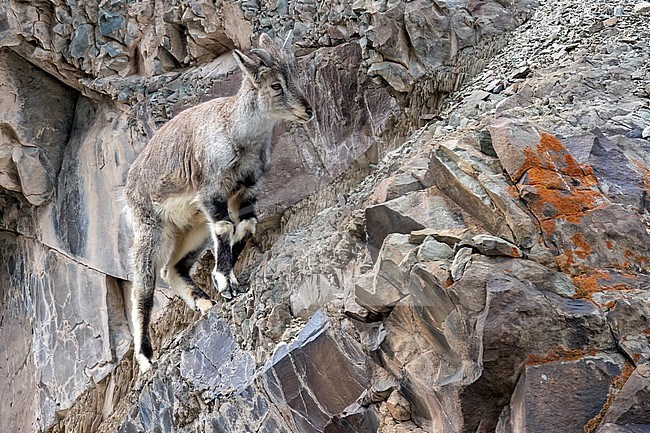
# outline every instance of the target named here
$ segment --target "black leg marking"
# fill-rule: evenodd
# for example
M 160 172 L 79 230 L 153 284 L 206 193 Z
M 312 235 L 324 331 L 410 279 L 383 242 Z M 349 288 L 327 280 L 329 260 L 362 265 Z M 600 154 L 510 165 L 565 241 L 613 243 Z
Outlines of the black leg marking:
M 208 200 L 204 204 L 205 208 L 209 216 L 213 222 L 223 221 L 227 221 L 232 222 L 229 216 L 228 209 L 228 205 L 227 201 L 218 196 Z
M 157 221 L 144 221 L 134 226 L 136 234 L 132 250 L 134 279 L 133 289 L 134 293 L 134 333 L 135 351 L 136 355 L 146 359 L 138 359 L 141 371 L 145 371 L 150 367 L 150 363 L 153 353 L 150 337 L 149 328 L 155 288 L 155 269 L 154 262 L 160 242 L 162 231 Z
M 236 263 L 246 244 L 245 240 L 242 240 L 242 241 L 235 243 L 232 248 L 232 256 L 233 264 Z
M 256 201 L 257 201 L 256 197 L 252 196 L 248 198 L 241 201 L 238 213 L 239 215 L 239 221 L 242 222 L 247 220 L 251 220 L 256 221 L 255 206 Z M 246 244 L 247 239 L 251 236 L 249 231 L 243 238 L 236 240 L 232 247 L 233 263 L 236 263 Z
M 151 316 L 151 312 L 153 307 L 153 292 L 152 294 L 139 300 L 138 307 L 140 311 L 142 319 L 142 334 L 140 352 L 143 355 L 148 359 L 151 360 L 153 356 L 153 351 L 150 339 L 149 328 Z
M 186 255 L 177 263 L 176 263 L 175 267 L 180 276 L 187 280 L 187 278 L 190 278 L 190 272 L 192 267 L 200 257 L 200 256 L 203 251 L 203 246 L 202 248 L 192 251 Z
M 242 179 L 242 180 L 238 182 L 239 187 L 244 187 L 248 189 L 252 188 L 256 185 L 257 181 L 257 177 L 252 173 L 247 173 Z
M 256 218 L 255 209 L 255 204 L 257 200 L 256 197 L 252 197 L 242 200 L 239 211 L 239 216 L 240 222 L 247 219 Z
M 230 246 L 230 240 L 228 234 L 217 235 L 218 245 L 218 250 L 216 260 L 216 266 L 218 271 L 227 276 L 229 275 L 232 270 L 233 264 L 233 254 L 232 250 Z
M 192 288 L 192 295 L 194 299 L 211 299 L 201 288 L 200 289 L 192 279 L 190 275 L 191 270 L 194 264 L 197 262 L 204 250 L 204 246 L 189 253 L 174 266 L 176 270 L 183 280 L 189 284 Z

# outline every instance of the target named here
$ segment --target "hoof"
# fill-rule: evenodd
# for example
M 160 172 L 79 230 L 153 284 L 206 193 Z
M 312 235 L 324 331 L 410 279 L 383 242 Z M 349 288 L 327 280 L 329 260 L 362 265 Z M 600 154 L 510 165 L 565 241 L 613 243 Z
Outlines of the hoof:
M 140 353 L 135 355 L 136 360 L 139 364 L 140 372 L 143 374 L 147 373 L 151 368 L 152 366 L 150 359 L 147 358 L 144 354 Z
M 248 236 L 254 236 L 256 232 L 257 218 L 252 218 L 241 221 L 236 227 L 235 232 L 231 239 L 231 245 L 233 245 L 240 242 Z
M 237 293 L 237 289 L 239 284 L 233 272 L 231 270 L 229 277 L 227 277 L 222 273 L 215 269 L 212 273 L 212 278 L 213 282 L 217 289 L 220 295 L 224 298 L 228 300 L 232 299 Z

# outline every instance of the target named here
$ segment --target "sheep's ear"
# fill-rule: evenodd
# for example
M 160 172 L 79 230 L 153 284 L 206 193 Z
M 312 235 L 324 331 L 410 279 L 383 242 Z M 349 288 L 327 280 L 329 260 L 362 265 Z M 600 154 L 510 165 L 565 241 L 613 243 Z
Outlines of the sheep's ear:
M 233 53 L 235 59 L 238 65 L 243 72 L 245 77 L 247 77 L 255 86 L 257 81 L 255 80 L 256 72 L 259 66 L 258 63 L 238 50 L 236 48 Z
M 275 48 L 274 42 L 273 41 L 270 36 L 266 33 L 261 33 L 259 39 L 258 46 L 267 50 Z

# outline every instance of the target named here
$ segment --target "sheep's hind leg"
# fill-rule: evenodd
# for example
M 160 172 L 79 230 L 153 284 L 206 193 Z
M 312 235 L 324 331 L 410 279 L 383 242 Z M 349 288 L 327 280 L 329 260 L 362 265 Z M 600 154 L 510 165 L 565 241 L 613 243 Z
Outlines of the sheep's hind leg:
M 161 277 L 169 284 L 171 289 L 184 300 L 189 307 L 204 314 L 213 306 L 213 302 L 207 294 L 197 286 L 190 276 L 190 271 L 195 262 L 198 260 L 205 249 L 209 238 L 209 231 L 206 223 L 201 221 L 190 229 L 179 234 L 176 238 L 174 250 L 167 263 L 161 270 Z
M 159 225 L 151 223 L 134 224 L 134 243 L 132 249 L 133 271 L 133 300 L 132 315 L 134 346 L 135 357 L 140 367 L 141 372 L 147 372 L 151 367 L 151 360 L 153 356 L 153 351 L 150 338 L 149 328 L 153 303 L 155 284 L 155 266 L 158 258 L 159 246 L 162 239 L 162 231 Z

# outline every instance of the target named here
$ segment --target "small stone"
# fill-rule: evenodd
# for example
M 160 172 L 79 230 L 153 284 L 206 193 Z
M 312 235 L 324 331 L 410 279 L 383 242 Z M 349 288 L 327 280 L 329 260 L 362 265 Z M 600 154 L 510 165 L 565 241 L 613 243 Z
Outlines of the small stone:
M 291 314 L 290 307 L 285 304 L 279 304 L 274 306 L 268 317 L 266 333 L 273 339 L 279 339 L 282 335 L 285 329 L 291 321 Z
M 646 139 L 650 139 L 650 126 L 643 128 L 642 135 L 641 133 L 642 138 Z
M 615 25 L 617 23 L 618 19 L 615 15 L 614 17 L 612 17 L 603 21 L 603 25 L 606 27 L 611 27 Z
M 466 268 L 471 260 L 472 248 L 466 247 L 462 247 L 456 254 L 452 263 L 450 267 L 450 271 L 451 275 L 453 281 L 457 281 L 461 279 Z
M 413 88 L 413 78 L 411 77 L 407 68 L 400 64 L 391 62 L 379 62 L 373 64 L 368 70 L 368 75 L 373 76 L 377 75 L 382 77 L 391 87 L 399 92 L 410 92 Z
M 488 83 L 484 90 L 493 94 L 497 94 L 501 92 L 504 88 L 502 81 L 499 79 L 494 79 Z
M 449 230 L 426 228 L 424 229 L 412 231 L 409 237 L 409 243 L 414 244 L 421 244 L 429 236 L 433 237 L 436 241 L 441 242 L 453 247 L 469 234 L 469 229 L 447 229 Z
M 590 26 L 587 31 L 590 33 L 596 33 L 600 31 L 604 28 L 603 22 L 601 22 L 599 21 Z
M 524 79 L 531 75 L 532 71 L 531 70 L 528 66 L 522 66 L 514 71 L 510 76 L 510 79 L 513 80 L 520 79 Z
M 443 260 L 452 258 L 454 255 L 453 249 L 445 243 L 439 242 L 430 236 L 425 239 L 420 248 L 418 252 L 418 260 Z
M 487 99 L 491 96 L 491 93 L 481 90 L 477 90 L 467 97 L 465 99 L 466 102 L 476 102 L 483 101 Z
M 639 3 L 634 6 L 634 12 L 638 14 L 643 13 L 643 14 L 648 13 L 650 13 L 650 2 L 645 1 Z
M 523 256 L 521 250 L 515 245 L 501 238 L 490 235 L 481 234 L 474 237 L 471 240 L 473 244 L 482 254 L 492 256 L 503 256 L 519 258 Z
M 491 136 L 488 130 L 482 130 L 477 133 L 477 140 L 479 144 L 481 152 L 489 156 L 496 158 L 498 157 L 493 147 L 492 142 Z
M 428 228 L 424 228 L 426 229 L 416 230 L 412 231 L 409 236 L 409 243 L 417 245 L 422 244 L 427 237 L 432 236 L 438 232 L 434 229 Z
M 370 394 L 372 401 L 376 402 L 385 400 L 391 395 L 393 391 L 399 387 L 399 382 L 390 372 L 380 367 L 373 369 L 371 380 Z

